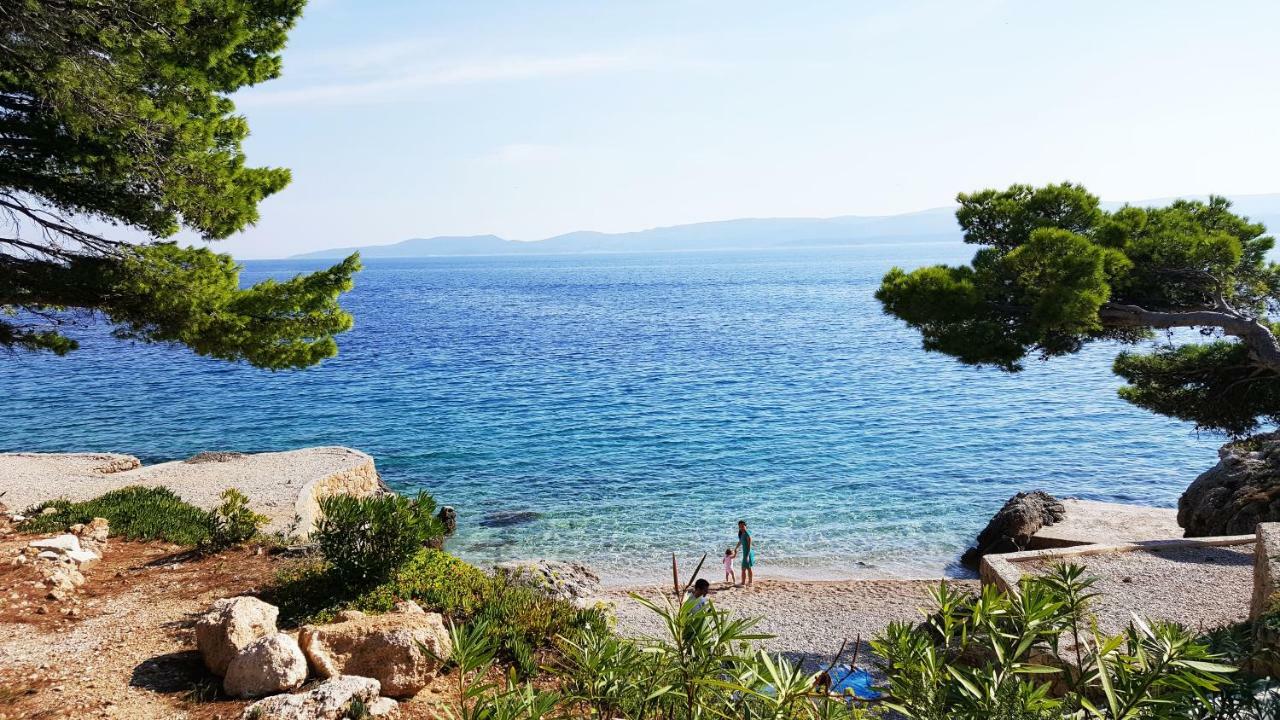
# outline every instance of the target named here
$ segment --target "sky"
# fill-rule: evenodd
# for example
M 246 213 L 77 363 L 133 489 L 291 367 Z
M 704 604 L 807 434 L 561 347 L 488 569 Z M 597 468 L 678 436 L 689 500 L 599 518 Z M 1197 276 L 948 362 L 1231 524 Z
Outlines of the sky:
M 415 236 L 487 234 L 528 241 L 574 230 L 622 231 L 725 218 L 896 214 L 950 204 L 958 191 L 1074 179 L 1109 201 L 1213 193 L 1233 195 L 1280 192 L 1280 2 L 906 1 L 686 2 L 312 0 L 284 52 L 284 76 L 233 96 L 253 131 L 245 147 L 251 164 L 291 167 L 293 184 L 263 203 L 258 225 L 213 246 L 243 259 L 283 256 L 326 247 L 392 243 Z

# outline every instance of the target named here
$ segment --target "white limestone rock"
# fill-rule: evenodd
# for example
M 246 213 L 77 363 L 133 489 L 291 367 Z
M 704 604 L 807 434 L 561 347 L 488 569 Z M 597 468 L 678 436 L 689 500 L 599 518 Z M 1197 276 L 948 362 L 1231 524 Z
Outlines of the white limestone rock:
M 82 549 L 78 538 L 72 534 L 63 534 L 56 537 L 36 540 L 30 542 L 28 546 L 41 551 L 49 551 L 61 553 L 71 551 L 78 551 Z
M 286 634 L 278 633 L 254 641 L 243 648 L 228 664 L 224 680 L 224 690 L 233 697 L 250 698 L 295 690 L 303 684 L 307 675 L 307 661 L 296 641 Z
M 216 600 L 211 609 L 198 619 L 195 628 L 197 646 L 208 669 L 216 675 L 223 676 L 233 658 L 245 647 L 259 638 L 275 635 L 277 631 L 278 608 L 251 596 L 241 596 Z
M 244 708 L 242 720 L 338 720 L 344 716 L 352 701 L 358 699 L 368 707 L 378 699 L 380 688 L 378 681 L 371 678 L 345 675 L 332 677 L 306 692 L 277 695 L 260 700 Z

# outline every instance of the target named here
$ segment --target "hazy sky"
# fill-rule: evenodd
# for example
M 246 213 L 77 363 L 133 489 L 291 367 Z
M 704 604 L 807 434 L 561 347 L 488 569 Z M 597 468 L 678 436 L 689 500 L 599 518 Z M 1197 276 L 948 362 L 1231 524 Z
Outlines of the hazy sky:
M 1018 182 L 1079 181 L 1109 200 L 1205 193 L 1244 194 L 1280 192 L 1280 2 L 1036 2 L 854 2 L 714 2 L 313 0 L 287 47 L 283 78 L 235 96 L 254 131 L 247 148 L 252 163 L 292 167 L 293 185 L 263 204 L 260 225 L 216 247 L 242 258 L 275 257 L 330 246 L 390 243 L 414 236 L 493 233 L 526 240 L 578 229 L 613 231 L 734 217 L 888 214 L 950 204 L 956 192 Z

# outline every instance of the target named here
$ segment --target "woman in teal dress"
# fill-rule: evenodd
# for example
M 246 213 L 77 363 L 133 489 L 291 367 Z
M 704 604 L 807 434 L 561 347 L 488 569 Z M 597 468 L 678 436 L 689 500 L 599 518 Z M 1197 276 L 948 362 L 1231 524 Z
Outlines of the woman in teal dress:
M 751 585 L 753 580 L 754 553 L 753 540 L 751 534 L 747 528 L 746 520 L 738 520 L 738 542 L 734 549 L 739 552 L 741 560 L 742 582 L 744 586 Z

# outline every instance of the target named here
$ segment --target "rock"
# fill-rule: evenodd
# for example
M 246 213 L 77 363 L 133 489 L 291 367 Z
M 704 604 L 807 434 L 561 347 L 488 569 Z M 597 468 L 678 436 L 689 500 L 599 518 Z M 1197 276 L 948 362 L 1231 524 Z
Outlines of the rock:
M 79 540 L 75 535 L 69 534 L 63 534 L 56 537 L 36 540 L 30 542 L 28 546 L 43 551 L 47 550 L 60 553 L 75 550 L 82 550 Z
M 199 457 L 196 462 L 174 461 L 140 467 L 136 458 L 128 458 L 119 471 L 106 472 L 100 468 L 106 461 L 100 456 L 0 453 L 0 492 L 7 492 L 6 501 L 15 506 L 28 507 L 63 497 L 73 501 L 85 500 L 128 486 L 165 487 L 189 503 L 205 509 L 219 505 L 221 492 L 233 487 L 248 496 L 251 510 L 269 517 L 263 532 L 306 538 L 320 516 L 319 500 L 334 494 L 369 496 L 380 491 L 374 459 L 364 453 L 343 447 L 320 447 L 282 452 L 246 454 L 230 453 Z
M 443 549 L 446 538 L 453 535 L 456 531 L 457 525 L 457 515 L 455 509 L 450 506 L 444 506 L 438 511 L 436 518 L 444 525 L 445 532 L 443 536 L 430 538 L 426 544 L 428 548 L 440 550 Z
M 366 712 L 369 717 L 389 717 L 398 713 L 399 706 L 398 702 L 391 698 L 387 697 L 379 697 L 366 705 Z
M 307 675 L 307 662 L 297 642 L 286 634 L 278 633 L 252 641 L 237 653 L 227 666 L 224 681 L 224 690 L 232 697 L 248 698 L 295 690 L 303 684 Z
M 367 617 L 367 614 L 358 610 L 342 610 L 335 615 L 335 622 L 345 622 L 362 618 Z
M 220 462 L 228 462 L 245 457 L 244 453 L 229 451 L 203 451 L 183 461 L 188 464 L 194 464 Z
M 421 614 L 426 613 L 418 604 L 411 600 L 399 600 L 394 604 L 392 612 L 400 613 Z
M 95 552 L 100 555 L 105 548 L 109 535 L 109 522 L 104 518 L 96 517 L 90 523 L 73 525 L 69 530 L 72 534 L 76 535 L 83 549 Z
M 43 550 L 38 553 L 37 558 L 43 560 L 55 562 L 59 561 L 63 557 L 60 553 L 50 550 Z
M 443 506 L 438 513 L 437 516 L 444 526 L 446 531 L 446 535 L 451 535 L 455 533 L 457 528 L 457 514 L 455 509 L 451 506 Z
M 509 573 L 513 579 L 526 582 L 542 590 L 554 597 L 582 605 L 590 598 L 596 595 L 600 584 L 600 579 L 590 568 L 581 564 L 540 559 L 539 560 L 502 563 L 494 567 L 497 571 Z
M 479 522 L 480 527 L 495 528 L 501 528 L 533 523 L 542 517 L 540 513 L 533 511 L 494 511 L 484 515 Z
M 100 556 L 96 553 L 86 550 L 81 550 L 77 551 L 69 551 L 63 556 L 74 562 L 77 567 L 81 569 L 86 569 L 93 564 L 100 560 Z
M 349 676 L 336 676 L 325 681 L 306 692 L 267 697 L 244 708 L 242 720 L 338 720 L 344 717 L 353 700 L 360 700 L 367 708 L 378 699 L 380 690 L 378 681 L 367 677 Z
M 452 647 L 441 616 L 437 613 L 396 613 L 363 617 L 327 625 L 304 626 L 299 633 L 299 643 L 314 671 L 320 676 L 356 675 L 374 678 L 380 682 L 383 694 L 393 697 L 411 697 L 421 690 L 437 673 L 441 662 L 451 655 Z
M 977 538 L 977 544 L 964 553 L 960 561 L 968 567 L 976 568 L 984 555 L 1019 551 L 1025 548 L 1031 537 L 1042 527 L 1062 521 L 1066 516 L 1066 507 L 1049 493 L 1038 490 L 1031 492 L 1020 492 L 1011 497 L 992 518 Z
M 1262 434 L 1240 441 L 1225 444 L 1219 450 L 1219 462 L 1194 480 L 1180 498 L 1178 505 L 1178 523 L 1183 529 L 1186 537 L 1237 535 L 1254 533 L 1258 523 L 1280 521 L 1280 432 Z
M 248 595 L 216 600 L 211 609 L 198 619 L 195 627 L 196 643 L 207 668 L 216 675 L 225 675 L 229 664 L 239 651 L 260 638 L 277 634 L 278 608 Z

